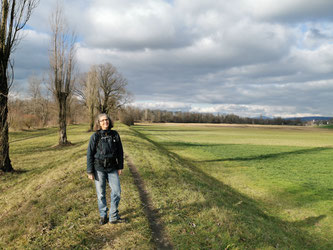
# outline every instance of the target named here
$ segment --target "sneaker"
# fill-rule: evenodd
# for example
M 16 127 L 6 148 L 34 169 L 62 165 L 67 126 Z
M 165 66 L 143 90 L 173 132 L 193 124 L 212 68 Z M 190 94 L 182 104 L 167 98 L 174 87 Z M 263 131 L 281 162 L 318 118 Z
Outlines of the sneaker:
M 101 217 L 99 223 L 101 225 L 103 225 L 107 223 L 108 221 L 107 217 Z
M 111 224 L 125 223 L 127 221 L 124 219 L 119 217 L 117 220 L 110 221 Z

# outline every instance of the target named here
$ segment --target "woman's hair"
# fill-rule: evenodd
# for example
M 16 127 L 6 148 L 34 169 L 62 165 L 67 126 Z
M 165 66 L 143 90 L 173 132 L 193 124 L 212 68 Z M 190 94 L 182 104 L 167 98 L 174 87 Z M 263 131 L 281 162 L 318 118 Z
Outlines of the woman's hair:
M 96 131 L 101 130 L 100 121 L 101 118 L 103 117 L 107 117 L 107 118 L 109 121 L 109 125 L 108 129 L 111 129 L 113 126 L 113 122 L 110 117 L 106 114 L 104 113 L 100 113 L 102 114 L 97 115 L 94 126 L 94 130 Z

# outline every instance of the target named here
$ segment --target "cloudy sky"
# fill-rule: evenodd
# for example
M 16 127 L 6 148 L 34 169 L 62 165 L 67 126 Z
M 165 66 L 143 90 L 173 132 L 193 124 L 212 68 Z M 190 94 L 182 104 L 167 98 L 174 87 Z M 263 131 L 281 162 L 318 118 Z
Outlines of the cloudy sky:
M 90 65 L 111 62 L 129 81 L 128 88 L 134 95 L 134 105 L 144 108 L 205 112 L 233 113 L 242 116 L 280 116 L 285 117 L 318 115 L 333 116 L 333 0 L 327 0 L 135 0 L 66 0 L 63 4 L 68 23 L 79 34 L 77 55 L 78 67 L 81 72 L 86 71 Z M 56 4 L 56 0 L 42 0 L 28 24 L 25 36 L 14 56 L 16 81 L 13 91 L 27 89 L 27 78 L 32 74 L 45 75 L 48 69 L 48 51 L 50 31 L 49 18 Z

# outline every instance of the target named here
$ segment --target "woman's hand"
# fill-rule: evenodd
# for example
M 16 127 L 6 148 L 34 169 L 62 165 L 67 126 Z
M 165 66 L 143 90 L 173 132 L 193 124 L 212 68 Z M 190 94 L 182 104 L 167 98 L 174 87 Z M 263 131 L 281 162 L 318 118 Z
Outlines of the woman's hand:
M 122 169 L 119 169 L 118 172 L 119 177 L 122 173 Z
M 94 180 L 95 178 L 94 179 L 94 174 L 92 173 L 88 173 L 88 177 L 90 180 Z

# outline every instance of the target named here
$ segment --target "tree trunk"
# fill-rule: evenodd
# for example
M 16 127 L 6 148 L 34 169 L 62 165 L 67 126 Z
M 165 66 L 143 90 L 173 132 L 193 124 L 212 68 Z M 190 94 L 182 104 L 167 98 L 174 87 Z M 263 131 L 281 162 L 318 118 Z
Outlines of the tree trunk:
M 66 107 L 67 93 L 63 92 L 61 92 L 60 91 L 58 100 L 59 106 L 59 145 L 66 145 L 70 142 L 67 141 L 66 124 Z
M 17 36 L 17 32 L 23 28 L 30 17 L 32 9 L 36 7 L 37 3 L 35 0 L 15 1 L 17 0 L 1 0 L 0 23 L 0 170 L 7 172 L 12 172 L 13 170 L 9 156 L 8 125 L 8 95 L 10 84 L 8 84 L 8 77 L 7 73 L 10 56 L 20 39 Z M 10 65 L 12 70 L 13 70 L 12 65 Z M 13 77 L 12 73 L 11 77 Z
M 48 106 L 49 105 L 46 99 L 45 101 L 41 101 L 41 106 L 42 110 L 41 114 L 42 118 L 42 126 L 45 127 L 47 123 L 49 115 Z
M 5 172 L 11 172 L 15 170 L 13 170 L 9 156 L 8 126 L 7 115 L 8 117 L 8 84 L 7 71 L 9 56 L 8 50 L 9 48 L 7 43 L 6 45 L 7 33 L 7 21 L 9 13 L 8 12 L 9 4 L 8 6 L 8 1 L 1 1 L 0 38 L 0 169 Z
M 9 157 L 8 124 L 7 118 L 8 116 L 8 86 L 6 73 L 7 72 L 2 69 L 1 68 L 0 77 L 0 169 L 5 172 L 11 172 L 15 170 L 12 167 L 11 162 Z
M 98 110 L 99 108 L 99 113 L 103 113 L 107 114 L 107 110 L 108 111 L 106 106 L 108 106 L 104 104 L 100 104 Z
M 88 131 L 93 131 L 94 127 L 94 105 L 92 105 L 89 107 L 90 111 L 89 114 L 90 112 L 90 130 Z

